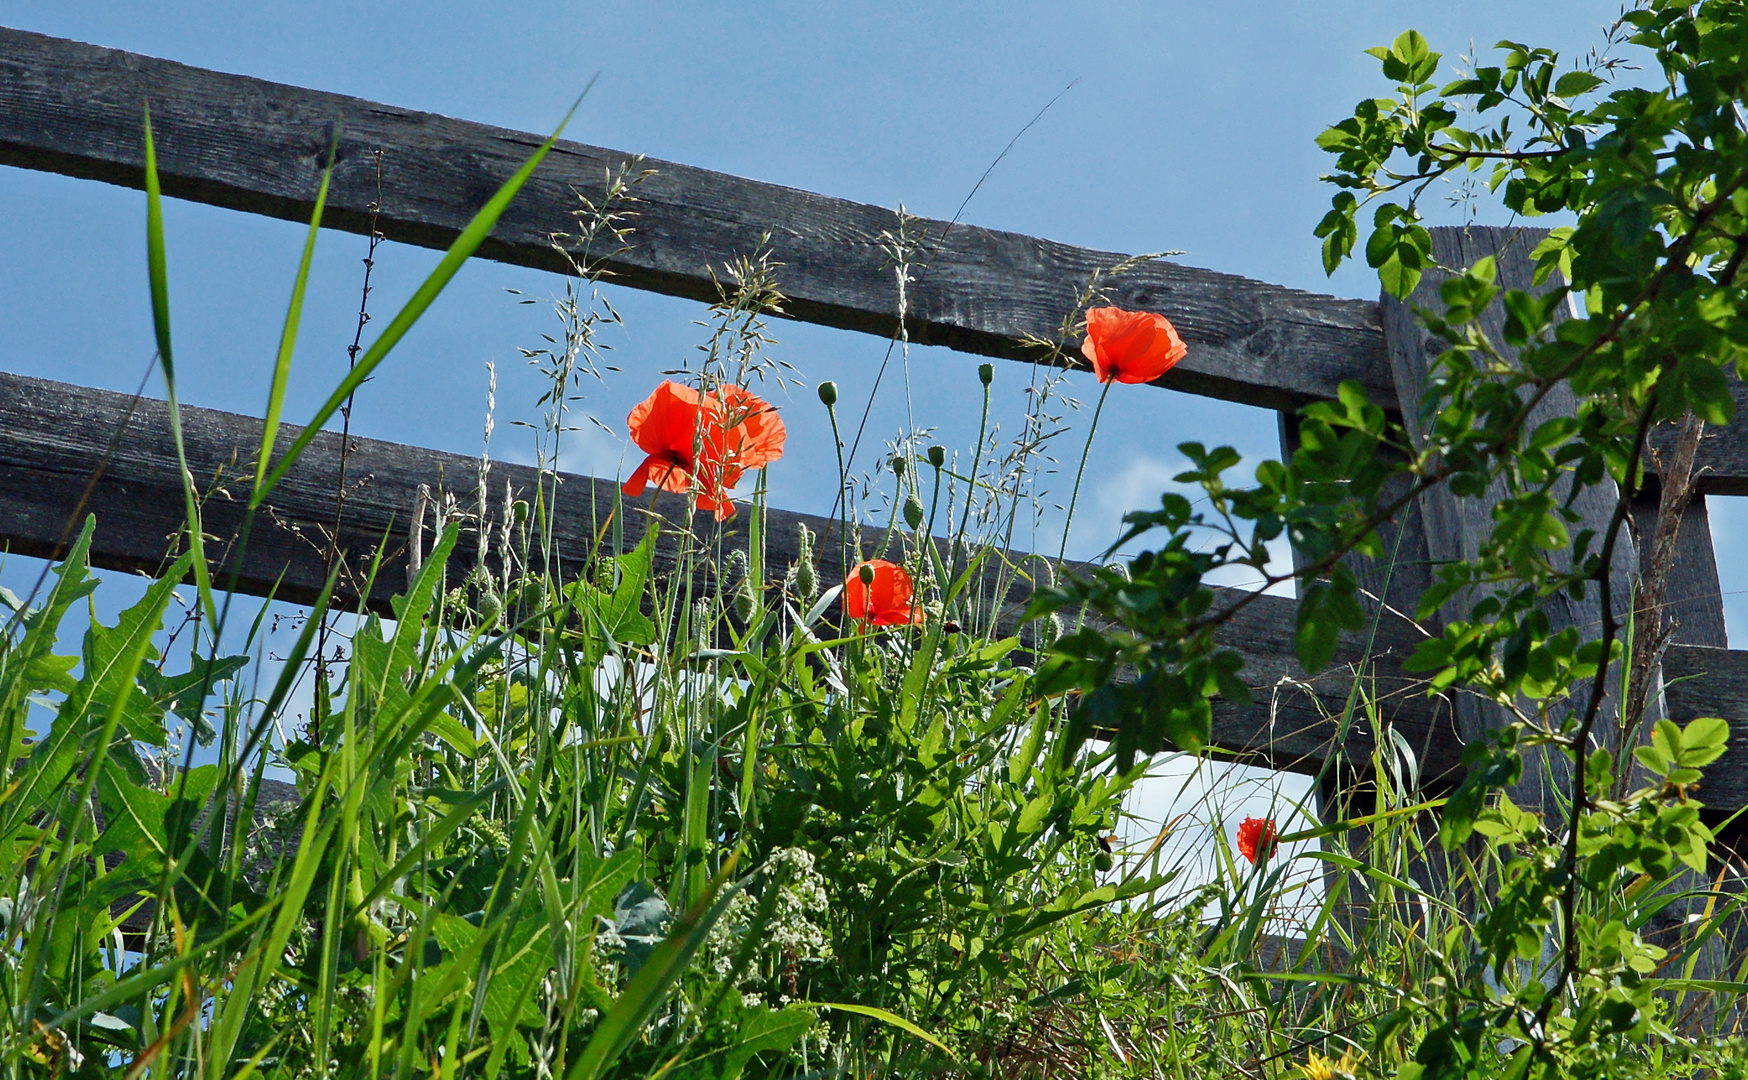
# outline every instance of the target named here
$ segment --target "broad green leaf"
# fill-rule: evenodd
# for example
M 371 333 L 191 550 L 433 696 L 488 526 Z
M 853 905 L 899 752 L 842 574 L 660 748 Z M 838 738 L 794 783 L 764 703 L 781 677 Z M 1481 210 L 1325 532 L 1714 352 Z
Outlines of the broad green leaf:
M 659 536 L 659 525 L 653 521 L 635 550 L 612 560 L 618 567 L 619 581 L 610 593 L 580 578 L 568 590 L 579 618 L 590 631 L 604 634 L 607 639 L 619 645 L 649 646 L 656 642 L 657 627 L 641 610 L 655 545 Z
M 723 890 L 721 878 L 711 883 L 703 898 L 684 916 L 643 965 L 596 1028 L 588 1043 L 573 1061 L 565 1080 L 597 1080 L 615 1063 L 667 997 L 670 990 L 704 942 L 711 928 L 742 888 L 738 884 Z

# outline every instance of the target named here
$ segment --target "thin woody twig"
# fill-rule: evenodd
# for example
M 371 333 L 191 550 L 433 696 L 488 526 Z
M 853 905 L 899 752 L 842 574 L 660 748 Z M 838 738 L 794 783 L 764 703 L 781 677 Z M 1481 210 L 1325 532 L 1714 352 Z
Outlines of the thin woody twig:
M 1659 465 L 1661 484 L 1658 509 L 1633 608 L 1634 641 L 1620 735 L 1620 750 L 1634 746 L 1646 713 L 1657 668 L 1679 624 L 1664 615 L 1668 584 L 1675 558 L 1675 548 L 1684 514 L 1694 492 L 1694 461 L 1705 423 L 1689 409 L 1681 419 L 1674 448 L 1666 456 L 1649 447 L 1648 451 Z M 1633 771 L 1623 767 L 1615 780 L 1617 797 L 1626 791 Z

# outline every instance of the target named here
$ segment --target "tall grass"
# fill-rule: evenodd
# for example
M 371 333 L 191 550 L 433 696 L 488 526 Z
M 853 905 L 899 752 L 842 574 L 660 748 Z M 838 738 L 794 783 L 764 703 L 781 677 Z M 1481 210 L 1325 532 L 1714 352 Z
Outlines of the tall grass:
M 497 498 L 483 460 L 476 492 L 437 494 L 407 527 L 415 571 L 390 620 L 358 612 L 348 662 L 315 686 L 314 724 L 301 739 L 282 736 L 331 602 L 332 579 L 270 688 L 248 693 L 242 657 L 219 657 L 229 596 L 204 570 L 195 493 L 178 559 L 113 628 L 93 620 L 76 655 L 57 650 L 65 616 L 99 586 L 86 560 L 96 521 L 0 634 L 0 1067 L 6 1075 L 691 1077 L 923 1075 L 1212 1077 L 1394 1073 L 1419 1034 L 1409 1001 L 1434 1002 L 1458 983 L 1465 939 L 1503 868 L 1495 848 L 1436 849 L 1437 801 L 1394 741 L 1361 673 L 1337 728 L 1368 724 L 1380 755 L 1304 828 L 1253 862 L 1235 852 L 1225 822 L 1200 833 L 1177 819 L 1127 849 L 1112 843 L 1145 765 L 1121 774 L 1099 744 L 1064 757 L 1057 738 L 1070 704 L 1031 693 L 1028 662 L 1055 631 L 1012 626 L 1013 594 L 1043 569 L 1010 553 L 1016 527 L 1039 509 L 1062 377 L 1040 367 L 1017 438 L 1001 445 L 987 411 L 966 459 L 932 451 L 916 429 L 893 439 L 880 466 L 846 488 L 845 518 L 885 527 L 818 539 L 905 564 L 922 586 L 923 624 L 882 631 L 845 619 L 804 538 L 799 562 L 771 564 L 761 489 L 741 511 L 742 548 L 700 514 L 666 522 L 621 500 L 580 565 L 564 565 L 553 539 L 559 453 L 585 374 L 601 372 L 596 329 L 618 319 L 600 291 L 603 253 L 634 229 L 635 165 L 562 241 L 575 273 L 558 303 L 562 334 L 528 356 L 548 378 L 537 448 L 546 480 L 527 501 Z M 782 268 L 757 254 L 726 269 L 698 362 L 677 373 L 707 386 L 789 377 L 766 354 Z M 288 451 L 272 456 L 310 255 L 296 276 L 250 503 L 258 506 L 322 424 L 431 302 L 539 159 L 493 200 Z M 1736 1062 L 1733 1044 L 1621 1042 L 1616 1074 L 1668 1075 Z M 196 639 L 183 672 L 159 642 L 174 583 L 192 572 L 202 588 Z M 151 275 L 166 376 L 172 355 L 155 180 L 149 184 Z M 1690 966 L 1736 902 L 1702 889 L 1709 902 L 1666 963 Z M 218 761 L 162 764 L 156 753 L 192 724 L 210 724 Z M 1740 1016 L 1693 989 L 1668 999 L 1706 1030 L 1732 1034 Z M 480 562 L 459 581 L 446 576 L 462 530 L 479 534 Z M 269 766 L 295 776 L 296 799 L 272 799 Z M 1691 882 L 1638 885 L 1676 898 Z

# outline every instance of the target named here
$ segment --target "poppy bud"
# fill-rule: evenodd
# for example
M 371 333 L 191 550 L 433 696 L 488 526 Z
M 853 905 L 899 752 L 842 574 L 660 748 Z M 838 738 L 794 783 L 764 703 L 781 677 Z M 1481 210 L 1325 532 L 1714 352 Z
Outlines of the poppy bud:
M 919 528 L 924 518 L 924 508 L 919 498 L 913 493 L 907 497 L 904 506 L 904 516 L 907 523 L 913 530 Z
M 829 408 L 835 405 L 838 399 L 837 385 L 832 381 L 825 381 L 818 384 L 817 390 L 820 401 Z
M 894 455 L 890 463 L 892 470 L 896 476 L 902 477 L 906 470 L 907 464 L 907 459 L 900 455 Z
M 875 577 L 875 569 L 871 563 L 865 562 L 858 568 L 858 576 L 864 585 L 873 585 Z
M 981 383 L 986 387 L 990 386 L 993 380 L 993 365 L 989 363 L 981 363 L 978 368 L 978 375 Z
M 798 558 L 792 569 L 792 578 L 796 594 L 805 599 L 812 600 L 817 593 L 818 584 L 814 561 L 813 547 L 814 537 L 805 525 L 799 525 Z
M 736 616 L 744 623 L 750 620 L 756 601 L 750 578 L 750 567 L 745 552 L 736 549 L 730 556 L 730 573 L 736 580 L 730 600 Z
M 484 586 L 476 604 L 476 613 L 479 625 L 487 627 L 495 626 L 504 608 L 503 601 L 492 588 L 489 581 L 484 581 Z
M 931 465 L 938 469 L 944 465 L 946 454 L 945 448 L 940 445 L 933 445 L 928 448 L 927 453 L 927 457 Z

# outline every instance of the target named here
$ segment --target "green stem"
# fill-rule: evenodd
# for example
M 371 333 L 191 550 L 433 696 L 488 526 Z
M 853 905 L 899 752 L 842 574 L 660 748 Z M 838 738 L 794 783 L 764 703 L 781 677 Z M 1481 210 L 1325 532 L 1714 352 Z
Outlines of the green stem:
M 1066 520 L 1057 562 L 1061 563 L 1065 555 L 1068 538 L 1071 527 L 1082 479 L 1105 400 L 1113 383 L 1106 382 L 1101 391 L 1077 473 Z
M 983 406 L 978 437 L 975 443 L 964 508 L 961 514 L 961 523 L 954 540 L 949 567 L 951 573 L 956 576 L 958 572 L 958 563 L 969 521 L 972 501 L 975 497 L 976 483 L 980 471 L 981 457 L 990 405 L 990 386 L 986 383 L 983 388 Z
M 934 466 L 934 483 L 929 516 L 927 526 L 926 539 L 928 543 L 933 544 L 934 529 L 940 493 L 942 466 Z
M 839 476 L 837 501 L 841 509 L 841 515 L 839 519 L 840 543 L 840 572 L 848 572 L 847 501 L 847 479 L 842 444 L 835 413 L 835 405 L 826 405 L 834 437 L 834 446 L 836 450 L 839 467 Z

